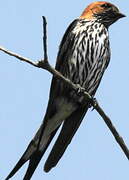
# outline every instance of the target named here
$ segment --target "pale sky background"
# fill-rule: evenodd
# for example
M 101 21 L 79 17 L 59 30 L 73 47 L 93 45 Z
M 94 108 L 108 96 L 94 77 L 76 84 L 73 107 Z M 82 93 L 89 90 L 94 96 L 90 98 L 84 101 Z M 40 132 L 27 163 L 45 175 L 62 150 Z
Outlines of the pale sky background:
M 48 72 L 31 66 L 5 54 L 0 52 L 0 120 L 1 124 L 0 133 L 0 179 L 4 180 L 25 150 L 41 123 L 46 109 L 48 99 L 51 76 Z M 18 53 L 26 57 L 36 60 L 41 59 L 43 55 L 42 44 L 42 15 L 47 16 L 48 26 L 48 40 L 49 60 L 52 65 L 55 64 L 59 43 L 67 27 L 74 19 L 78 17 L 86 6 L 93 1 L 87 0 L 67 0 L 63 1 L 59 0 L 36 0 L 38 1 L 30 0 L 5 0 L 0 2 L 0 44 L 8 49 Z M 56 168 L 52 169 L 50 173 L 43 172 L 43 166 L 51 146 L 43 158 L 31 180 L 108 180 L 129 180 L 129 162 L 111 134 L 101 117 L 94 111 L 89 110 L 80 128 Z M 96 97 L 105 111 L 110 117 L 115 126 L 129 147 L 129 1 L 113 0 L 111 2 L 117 5 L 122 12 L 128 16 L 120 20 L 109 28 L 112 54 L 111 62 L 98 90 Z M 22 180 L 27 167 L 27 163 L 12 179 L 13 180 Z

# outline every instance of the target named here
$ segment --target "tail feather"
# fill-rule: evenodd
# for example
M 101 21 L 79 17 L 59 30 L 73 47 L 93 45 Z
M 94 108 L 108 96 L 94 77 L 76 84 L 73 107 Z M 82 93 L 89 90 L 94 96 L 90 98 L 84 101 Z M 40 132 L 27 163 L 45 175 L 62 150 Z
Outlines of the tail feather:
M 5 180 L 7 180 L 11 178 L 24 164 L 28 161 L 30 157 L 28 155 L 28 159 L 26 155 L 28 152 L 28 150 L 29 152 L 31 147 L 32 149 L 33 139 L 28 146 L 26 150 L 18 162 L 10 173 Z M 35 151 L 32 151 L 32 155 L 34 152 Z
M 74 112 L 65 120 L 60 133 L 56 142 L 52 149 L 48 158 L 46 162 L 44 167 L 44 171 L 46 172 L 50 171 L 52 167 L 56 166 L 56 165 L 64 153 L 67 147 L 70 143 L 73 137 L 80 125 L 88 109 L 88 107 L 82 107 L 80 108 L 79 108 Z
M 5 180 L 7 180 L 11 178 L 29 159 L 29 165 L 25 175 L 23 179 L 24 180 L 30 180 L 33 174 L 39 163 L 47 148 L 55 135 L 59 127 L 58 126 L 56 130 L 52 132 L 47 143 L 42 150 L 43 151 L 40 151 L 36 148 L 32 148 L 34 147 L 33 144 L 34 144 L 33 140 L 32 140 L 27 148 L 27 149 L 22 156 L 18 162 L 10 173 Z
M 30 180 L 32 176 L 40 161 L 45 151 L 41 152 L 42 151 L 36 151 L 32 156 L 29 161 L 29 165 L 27 169 L 26 173 L 23 179 L 24 180 Z

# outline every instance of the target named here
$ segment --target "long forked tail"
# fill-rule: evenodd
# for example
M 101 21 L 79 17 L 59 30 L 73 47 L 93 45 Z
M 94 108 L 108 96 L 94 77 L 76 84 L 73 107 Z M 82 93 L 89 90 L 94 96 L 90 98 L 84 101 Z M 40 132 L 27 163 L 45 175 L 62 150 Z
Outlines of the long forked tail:
M 56 165 L 64 153 L 67 147 L 71 141 L 73 137 L 81 123 L 88 108 L 89 107 L 83 106 L 74 111 L 69 117 L 65 119 L 61 131 L 57 140 L 47 160 L 45 164 L 44 170 L 47 172 L 53 167 L 56 166 Z M 42 148 L 38 149 L 36 143 L 40 138 L 40 134 L 39 132 L 42 132 L 43 127 L 41 126 L 38 132 L 32 141 L 30 143 L 26 150 L 19 161 L 18 162 L 5 180 L 9 180 L 25 163 L 26 162 L 29 160 L 29 163 L 28 168 L 24 177 L 23 180 L 30 180 L 41 159 L 50 143 L 52 140 L 57 131 L 60 126 L 60 124 L 45 140 L 45 142 Z
M 34 140 L 31 141 L 26 150 L 18 162 L 10 173 L 5 180 L 7 180 L 11 178 L 29 159 L 29 163 L 28 168 L 24 177 L 23 180 L 30 180 L 41 159 L 50 143 L 51 142 L 59 127 L 52 132 L 48 140 L 43 149 L 39 151 L 34 145 Z
M 80 125 L 88 109 L 88 106 L 84 106 L 79 108 L 75 111 L 65 120 L 60 133 L 57 140 L 56 141 L 47 159 L 45 164 L 44 169 L 45 172 L 49 172 L 51 169 L 52 168 L 56 165 L 63 155 L 67 147 L 70 143 L 73 137 Z

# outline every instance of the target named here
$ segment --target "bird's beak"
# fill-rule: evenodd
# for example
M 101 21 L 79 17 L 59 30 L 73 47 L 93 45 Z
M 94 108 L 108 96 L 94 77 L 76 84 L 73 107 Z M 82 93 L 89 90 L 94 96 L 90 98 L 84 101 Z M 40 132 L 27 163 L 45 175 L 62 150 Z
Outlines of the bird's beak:
M 119 12 L 118 14 L 117 12 L 117 17 L 120 18 L 126 17 L 127 16 Z

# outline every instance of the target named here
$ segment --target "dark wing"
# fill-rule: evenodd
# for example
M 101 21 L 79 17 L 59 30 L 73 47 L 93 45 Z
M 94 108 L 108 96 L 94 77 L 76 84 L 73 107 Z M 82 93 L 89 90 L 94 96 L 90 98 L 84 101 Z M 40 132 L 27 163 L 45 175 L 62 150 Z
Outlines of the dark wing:
M 46 172 L 50 171 L 52 167 L 56 166 L 56 165 L 64 153 L 67 147 L 70 143 L 73 137 L 80 125 L 88 109 L 89 105 L 88 103 L 84 105 L 82 105 L 80 104 L 76 110 L 66 119 L 65 119 L 60 133 L 49 155 L 44 167 L 45 172 Z M 78 21 L 79 20 L 75 20 L 69 27 L 66 32 L 61 43 L 59 52 L 56 65 L 56 69 L 68 78 L 70 78 L 68 70 L 68 59 L 70 58 L 75 39 L 75 34 L 72 34 L 71 32 L 76 25 L 76 24 Z M 50 100 L 51 100 L 56 97 L 55 96 L 56 93 L 53 94 L 53 89 L 57 83 L 58 88 L 62 88 L 58 85 L 60 85 L 59 80 L 55 78 L 53 78 L 51 89 Z M 67 88 L 65 88 L 65 93 L 63 94 L 62 91 L 55 90 L 58 92 L 58 95 L 56 96 L 60 95 L 59 93 L 60 91 L 64 96 L 66 92 L 67 96 L 68 95 Z
M 71 33 L 73 29 L 76 25 L 78 21 L 78 19 L 77 19 L 73 21 L 67 29 L 64 35 L 60 44 L 59 50 L 57 58 L 57 60 L 55 68 L 58 71 L 63 75 L 68 78 L 69 78 L 70 72 L 68 72 L 68 59 L 71 53 L 71 47 L 73 46 L 74 42 L 75 35 Z M 52 79 L 50 91 L 49 100 L 47 109 L 46 114 L 44 120 L 44 124 L 46 120 L 53 116 L 54 113 L 56 113 L 56 109 L 55 102 L 57 97 L 62 96 L 63 96 L 64 88 L 66 93 L 67 91 L 64 87 L 68 86 L 66 85 L 60 80 L 54 77 Z

